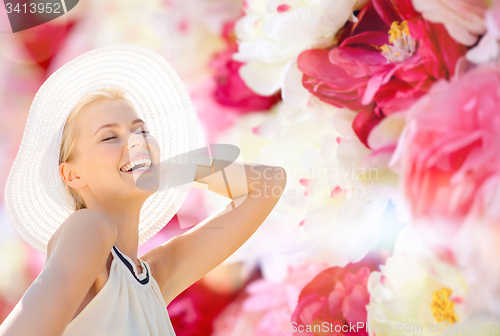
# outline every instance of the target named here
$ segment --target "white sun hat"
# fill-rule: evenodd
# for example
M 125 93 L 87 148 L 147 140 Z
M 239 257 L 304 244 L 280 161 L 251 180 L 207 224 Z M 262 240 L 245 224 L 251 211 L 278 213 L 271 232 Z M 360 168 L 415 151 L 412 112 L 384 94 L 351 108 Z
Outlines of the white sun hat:
M 14 227 L 25 241 L 35 249 L 46 254 L 48 241 L 60 225 L 74 212 L 75 204 L 67 192 L 58 171 L 63 128 L 72 109 L 81 98 L 89 93 L 104 87 L 117 86 L 126 90 L 126 96 L 132 103 L 139 117 L 145 121 L 151 133 L 159 143 L 161 153 L 160 162 L 186 152 L 195 153 L 198 145 L 199 127 L 197 115 L 184 86 L 176 72 L 164 57 L 147 47 L 126 43 L 113 43 L 89 51 L 64 64 L 45 81 L 36 94 L 31 105 L 20 147 L 6 182 L 4 199 L 7 214 Z M 139 224 L 139 245 L 144 243 L 162 229 L 176 213 L 184 202 L 191 187 L 190 183 L 156 192 L 147 199 L 141 210 Z

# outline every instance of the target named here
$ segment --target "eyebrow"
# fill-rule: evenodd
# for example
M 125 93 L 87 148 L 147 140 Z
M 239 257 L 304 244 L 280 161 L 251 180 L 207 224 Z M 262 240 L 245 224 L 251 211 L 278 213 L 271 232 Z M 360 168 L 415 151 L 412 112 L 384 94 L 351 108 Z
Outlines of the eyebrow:
M 109 123 L 111 124 L 106 124 L 99 127 L 96 131 L 94 135 L 95 136 L 100 129 L 105 128 L 112 128 L 119 127 L 119 124 L 115 123 Z M 134 125 L 138 123 L 146 123 L 141 119 L 137 119 L 133 121 L 132 121 L 131 125 Z

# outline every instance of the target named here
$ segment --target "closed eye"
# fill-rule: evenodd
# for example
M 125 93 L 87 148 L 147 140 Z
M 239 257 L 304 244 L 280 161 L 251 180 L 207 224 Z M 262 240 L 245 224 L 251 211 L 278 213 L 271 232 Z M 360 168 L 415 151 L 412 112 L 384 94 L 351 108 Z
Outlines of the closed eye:
M 115 138 L 119 138 L 115 136 L 110 137 L 105 139 L 102 139 L 102 141 L 107 141 Z M 150 132 L 148 131 L 140 131 L 142 132 L 138 132 L 141 133 L 146 134 Z
M 114 138 L 118 138 L 116 137 L 110 137 L 105 139 L 101 140 L 103 141 L 106 141 Z

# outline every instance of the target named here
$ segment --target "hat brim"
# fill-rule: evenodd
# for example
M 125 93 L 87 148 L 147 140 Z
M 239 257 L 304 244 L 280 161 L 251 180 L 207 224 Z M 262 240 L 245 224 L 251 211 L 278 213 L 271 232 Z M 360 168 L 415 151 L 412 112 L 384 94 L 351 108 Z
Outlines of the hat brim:
M 69 197 L 58 171 L 60 149 L 63 128 L 71 110 L 82 97 L 95 90 L 108 86 L 117 86 L 126 90 L 127 96 L 158 142 L 161 150 L 161 162 L 178 154 L 196 150 L 198 142 L 198 119 L 185 87 L 175 71 L 166 59 L 156 52 L 144 46 L 126 43 L 113 43 L 87 52 L 66 63 L 52 74 L 39 89 L 31 105 L 20 147 L 6 182 L 5 193 L 5 207 L 10 220 L 23 239 L 35 249 L 45 254 L 49 240 L 56 230 L 74 212 L 74 201 Z M 163 228 L 181 207 L 190 189 L 191 183 L 152 194 L 146 201 L 141 210 L 139 225 L 139 246 L 144 243 Z

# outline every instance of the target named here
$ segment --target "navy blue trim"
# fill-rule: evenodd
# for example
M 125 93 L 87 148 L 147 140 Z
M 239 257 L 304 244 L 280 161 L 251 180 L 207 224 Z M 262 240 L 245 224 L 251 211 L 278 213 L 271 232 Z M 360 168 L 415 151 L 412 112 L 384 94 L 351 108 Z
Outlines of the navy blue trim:
M 138 282 L 144 285 L 148 283 L 149 281 L 149 274 L 148 269 L 142 261 L 143 260 L 140 260 L 143 266 L 143 267 L 146 271 L 146 276 L 143 280 L 139 280 L 135 273 L 133 268 L 129 261 L 124 257 L 122 255 L 117 249 L 114 245 L 113 248 L 122 261 L 123 261 L 132 274 Z

